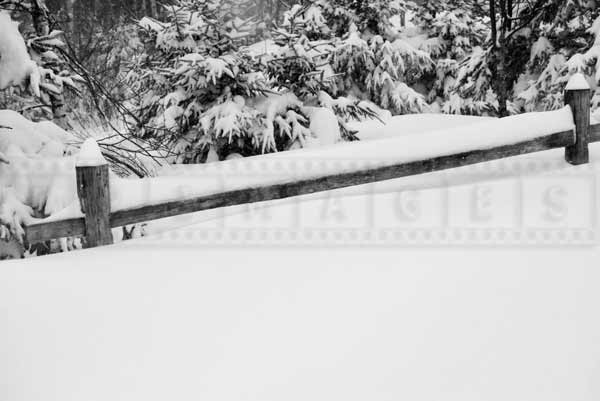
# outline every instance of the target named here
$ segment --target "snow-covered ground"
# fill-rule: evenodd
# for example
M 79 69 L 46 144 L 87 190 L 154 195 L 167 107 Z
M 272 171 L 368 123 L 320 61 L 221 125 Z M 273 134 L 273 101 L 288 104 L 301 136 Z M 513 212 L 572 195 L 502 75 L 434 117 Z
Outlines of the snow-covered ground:
M 449 129 L 471 125 L 482 122 L 493 120 L 493 118 L 458 115 L 436 114 L 410 114 L 406 115 L 395 116 L 386 121 L 369 120 L 361 122 L 356 122 L 349 124 L 351 128 L 358 131 L 358 137 L 363 141 L 376 139 L 391 138 L 403 135 L 408 135 L 419 134 L 442 129 Z
M 592 165 L 576 167 L 566 165 L 562 149 L 472 167 L 385 182 L 378 187 L 363 186 L 302 198 L 302 202 L 271 202 L 266 209 L 271 219 L 259 225 L 256 210 L 229 208 L 221 215 L 213 210 L 179 218 L 179 226 L 199 220 L 197 225 L 110 247 L 3 263 L 0 273 L 0 395 L 7 400 L 238 400 L 445 400 L 468 401 L 493 400 L 596 401 L 600 396 L 600 321 L 596 317 L 600 299 L 597 239 L 578 236 L 596 233 L 598 221 L 596 188 L 600 159 L 600 147 L 592 145 Z M 355 241 L 352 246 L 335 246 L 335 233 L 350 227 L 366 233 L 364 217 L 370 209 L 376 212 L 370 226 L 376 233 L 388 228 L 432 234 L 442 230 L 449 236 L 461 236 L 475 228 L 508 235 L 489 244 L 465 237 L 462 246 L 447 247 L 441 240 L 394 241 Z M 263 232 L 280 231 L 288 223 L 302 233 L 312 231 L 315 237 L 304 247 L 286 245 L 275 236 L 256 241 L 261 246 L 224 246 L 204 239 L 202 232 L 243 233 L 245 227 L 261 227 Z M 399 219 L 397 206 L 409 213 L 418 210 L 413 220 Z M 334 236 L 320 241 L 319 229 L 327 229 Z M 444 224 L 437 220 L 440 209 L 449 211 Z M 411 189 L 406 205 L 396 196 Z M 515 243 L 508 237 L 518 231 L 524 236 Z M 330 214 L 345 217 L 341 222 L 327 220 Z M 559 233 L 546 242 L 545 233 Z M 287 223 L 285 216 L 301 218 Z
M 600 278 L 596 249 L 505 250 L 375 249 L 314 250 L 283 249 L 139 248 L 131 243 L 111 248 L 3 264 L 0 274 L 0 356 L 0 395 L 10 401 L 53 400 L 268 400 L 445 400 L 468 401 L 493 400 L 596 401 L 600 395 L 600 322 L 597 318 Z
M 0 401 L 137 400 L 317 400 L 596 401 L 600 399 L 599 240 L 600 145 L 592 145 L 590 165 L 574 167 L 565 162 L 563 149 L 473 166 L 288 199 L 200 212 L 136 226 L 148 236 L 123 243 L 116 228 L 114 246 L 1 263 L 0 269 Z M 149 31 L 143 46 L 121 30 L 130 50 L 117 45 L 118 59 L 163 59 L 160 70 L 140 62 L 126 75 L 134 93 L 144 93 L 142 103 L 127 104 L 127 110 L 157 111 L 139 122 L 158 131 L 177 128 L 180 118 L 190 112 L 200 114 L 199 144 L 218 137 L 248 141 L 261 151 L 275 150 L 275 123 L 293 139 L 288 146 L 297 150 L 243 159 L 232 153 L 225 162 L 157 168 L 149 155 L 134 156 L 132 169 L 148 179 L 127 179 L 111 174 L 112 211 L 240 189 L 295 181 L 518 143 L 573 129 L 572 113 L 567 109 L 495 119 L 430 114 L 397 117 L 369 105 L 384 121 L 350 123 L 362 141 L 341 144 L 340 122 L 332 110 L 355 107 L 351 92 L 336 100 L 322 96 L 304 103 L 290 93 L 248 98 L 232 95 L 235 86 L 259 93 L 279 92 L 288 82 L 253 64 L 291 57 L 305 60 L 324 81 L 349 68 L 355 72 L 343 77 L 344 85 L 398 114 L 426 111 L 486 113 L 497 101 L 488 90 L 485 49 L 470 46 L 490 36 L 480 20 L 457 12 L 439 12 L 435 18 L 392 17 L 386 29 L 385 9 L 375 36 L 349 23 L 348 31 L 331 40 L 311 41 L 286 29 L 296 24 L 326 35 L 332 28 L 317 4 L 304 10 L 299 4 L 286 13 L 280 36 L 213 58 L 201 52 L 214 36 L 240 39 L 253 30 L 240 17 L 222 25 L 197 10 L 172 10 L 172 23 L 142 17 L 138 24 Z M 55 220 L 81 215 L 75 187 L 75 165 L 96 165 L 128 155 L 139 142 L 97 132 L 78 151 L 71 147 L 82 140 L 50 123 L 31 123 L 14 111 L 0 110 L 0 244 L 19 245 L 23 227 L 42 215 Z M 558 39 L 549 36 L 542 17 L 522 29 L 537 41 L 514 89 L 515 111 L 559 108 L 563 101 L 557 90 L 572 75 L 567 90 L 597 89 L 600 78 L 600 21 L 572 15 L 574 10 L 588 12 L 594 4 L 562 10 L 553 30 L 564 32 Z M 75 83 L 59 65 L 60 31 L 25 41 L 8 12 L 0 12 L 0 90 L 20 86 L 45 102 Z M 264 128 L 246 136 L 247 124 L 264 119 Z M 214 140 L 206 161 L 216 162 L 219 158 Z M 104 156 L 95 140 L 104 139 Z M 74 247 L 62 238 L 61 249 Z M 334 14 L 347 15 L 342 6 Z M 177 82 L 173 91 L 164 85 Z
M 591 146 L 591 165 L 572 167 L 565 162 L 563 149 L 440 172 L 289 199 L 208 211 L 156 221 L 145 229 L 149 236 L 108 247 L 1 263 L 0 273 L 0 400 L 16 401 L 121 400 L 401 400 L 493 400 L 596 401 L 600 396 L 600 320 L 595 318 L 600 297 L 597 187 L 600 168 L 600 146 Z M 572 128 L 571 114 L 562 110 L 542 115 L 532 114 L 501 120 L 432 116 L 395 118 L 391 124 L 361 123 L 364 143 L 340 145 L 227 162 L 162 170 L 162 176 L 146 180 L 113 180 L 113 202 L 120 207 L 223 190 L 342 171 L 363 162 L 384 164 L 521 141 Z M 100 161 L 93 140 L 88 142 L 79 156 L 80 162 Z M 209 175 L 230 171 L 231 181 Z M 39 139 L 46 150 L 52 137 Z M 8 155 L 20 154 L 11 143 Z M 68 158 L 71 171 L 77 157 Z M 285 169 L 291 161 L 297 170 Z

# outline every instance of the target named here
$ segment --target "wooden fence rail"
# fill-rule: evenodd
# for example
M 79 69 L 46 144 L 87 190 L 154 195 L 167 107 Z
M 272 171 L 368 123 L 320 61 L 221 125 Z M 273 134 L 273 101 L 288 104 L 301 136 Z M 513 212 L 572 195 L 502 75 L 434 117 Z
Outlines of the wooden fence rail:
M 588 143 L 600 141 L 600 124 L 590 126 L 590 89 L 569 90 L 565 94 L 565 103 L 571 107 L 575 124 L 575 131 L 565 131 L 518 143 L 477 150 L 423 160 L 332 175 L 280 184 L 230 191 L 188 199 L 110 212 L 110 194 L 108 186 L 108 173 L 106 165 L 98 166 L 77 167 L 77 180 L 78 194 L 85 217 L 33 224 L 25 227 L 26 237 L 29 243 L 41 242 L 51 239 L 74 236 L 86 236 L 86 247 L 94 247 L 112 243 L 111 228 L 179 215 L 223 207 L 279 199 L 324 191 L 455 168 L 515 156 L 559 148 L 565 148 L 565 157 L 568 162 L 575 165 L 589 162 Z

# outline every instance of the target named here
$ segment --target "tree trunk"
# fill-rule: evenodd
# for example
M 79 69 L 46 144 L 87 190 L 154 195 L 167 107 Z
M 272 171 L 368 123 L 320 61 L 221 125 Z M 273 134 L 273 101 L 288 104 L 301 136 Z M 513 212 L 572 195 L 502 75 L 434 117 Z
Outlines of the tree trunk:
M 507 24 L 506 0 L 500 0 L 499 8 L 500 18 L 500 24 L 498 24 L 498 18 L 496 4 L 496 0 L 490 0 L 491 46 L 492 48 L 491 59 L 488 66 L 491 73 L 491 81 L 490 85 L 497 96 L 498 104 L 498 116 L 503 117 L 508 116 L 509 85 L 510 79 L 508 76 L 508 57 L 505 39 Z M 500 27 L 500 32 L 497 31 Z
M 150 7 L 151 17 L 153 18 L 157 18 L 158 15 L 157 8 L 156 0 L 150 0 Z
M 44 36 L 48 35 L 50 31 L 49 27 L 48 10 L 45 4 L 44 0 L 33 0 L 31 3 L 31 15 L 35 31 L 38 36 Z
M 144 17 L 147 16 L 146 0 L 139 0 L 140 2 L 140 7 L 139 11 L 141 15 L 140 16 L 140 17 Z
M 505 61 L 499 61 L 497 89 L 496 90 L 498 101 L 498 111 L 499 117 L 506 117 L 509 115 L 508 106 L 508 102 L 510 97 L 509 80 L 505 66 Z
M 68 18 L 68 32 L 72 35 L 74 34 L 75 28 L 74 10 L 75 4 L 75 0 L 66 0 L 65 5 L 65 10 L 67 14 Z
M 31 11 L 30 11 L 34 27 L 37 36 L 47 36 L 50 32 L 49 17 L 47 8 L 44 0 L 33 0 L 31 3 Z M 53 119 L 59 126 L 63 125 L 65 115 L 64 108 L 64 102 L 62 94 L 60 95 L 50 94 L 51 107 L 53 115 Z M 66 0 L 70 2 L 72 0 Z
M 280 23 L 281 22 L 283 13 L 281 8 L 282 4 L 282 2 L 280 1 L 276 1 L 275 4 L 275 16 L 273 22 L 275 25 Z
M 510 96 L 512 81 L 509 71 L 507 50 L 504 44 L 500 43 L 492 52 L 489 67 L 491 74 L 491 83 L 490 85 L 497 97 L 498 105 L 498 113 L 499 117 L 505 117 L 509 115 L 508 108 L 508 103 Z
M 490 13 L 491 35 L 491 43 L 494 48 L 497 46 L 497 20 L 496 13 L 495 0 L 490 0 Z

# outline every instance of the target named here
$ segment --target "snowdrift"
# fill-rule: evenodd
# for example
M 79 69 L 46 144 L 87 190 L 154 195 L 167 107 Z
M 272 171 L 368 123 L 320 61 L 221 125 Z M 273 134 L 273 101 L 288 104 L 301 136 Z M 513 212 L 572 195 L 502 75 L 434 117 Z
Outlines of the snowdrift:
M 362 141 L 397 137 L 403 135 L 412 135 L 425 133 L 431 131 L 456 128 L 492 120 L 496 120 L 495 118 L 442 114 L 409 114 L 407 115 L 395 116 L 383 121 L 371 120 L 350 123 L 348 127 L 358 131 L 357 137 Z
M 11 229 L 13 234 L 19 237 L 23 234 L 22 225 L 33 221 L 34 209 L 49 216 L 71 204 L 75 189 L 74 174 L 74 159 L 70 154 L 76 149 L 68 144 L 75 143 L 75 138 L 51 122 L 33 123 L 14 111 L 0 110 L 0 124 L 5 128 L 0 128 L 0 157 L 6 161 L 0 164 L 0 222 Z M 2 238 L 6 239 L 11 236 L 4 228 Z
M 363 400 L 465 401 L 529 399 L 594 401 L 600 398 L 600 387 L 592 378 L 600 375 L 600 320 L 595 318 L 600 300 L 600 273 L 597 263 L 600 253 L 594 248 L 485 250 L 396 248 L 357 249 L 285 249 L 281 247 L 221 249 L 203 245 L 144 245 L 144 241 L 132 241 L 104 248 L 5 263 L 0 270 L 0 303 L 3 311 L 0 368 L 0 394 L 10 401 L 29 401 L 43 394 L 46 401 L 93 399 L 139 401 L 174 399 L 183 400 L 252 401 Z

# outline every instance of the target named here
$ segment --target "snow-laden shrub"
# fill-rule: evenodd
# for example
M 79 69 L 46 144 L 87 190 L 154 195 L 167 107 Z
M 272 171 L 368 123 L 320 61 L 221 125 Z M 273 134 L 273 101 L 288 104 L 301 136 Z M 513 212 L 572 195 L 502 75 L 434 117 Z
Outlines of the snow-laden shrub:
M 456 78 L 449 92 L 449 97 L 443 106 L 442 111 L 446 113 L 453 114 L 481 115 L 498 109 L 498 105 L 497 98 L 491 86 L 492 74 L 489 68 L 488 61 L 490 56 L 488 50 L 484 50 L 479 47 L 475 47 L 470 56 L 462 62 L 456 73 Z
M 401 39 L 391 42 L 380 36 L 373 36 L 368 41 L 362 38 L 360 32 L 353 28 L 346 39 L 342 40 L 336 48 L 332 57 L 333 70 L 341 75 L 338 93 L 351 93 L 360 98 L 365 98 L 396 114 L 418 113 L 423 111 L 428 107 L 423 95 L 419 93 L 409 85 L 418 81 L 433 65 L 431 59 L 427 53 L 415 48 L 407 42 Z
M 167 9 L 167 20 L 150 24 L 144 19 L 141 27 L 145 30 L 147 49 L 146 57 L 138 62 L 129 73 L 128 78 L 138 96 L 133 111 L 138 116 L 141 136 L 165 143 L 172 147 L 179 162 L 204 162 L 212 150 L 222 158 L 233 152 L 246 155 L 283 149 L 296 139 L 302 141 L 307 134 L 308 123 L 301 109 L 302 104 L 291 94 L 274 94 L 259 64 L 251 54 L 239 48 L 233 39 L 247 33 L 244 22 L 224 12 L 235 3 L 227 0 L 207 0 L 203 1 L 182 1 L 177 5 Z M 266 115 L 254 106 L 254 101 L 267 98 L 273 104 Z
M 335 94 L 338 83 L 330 62 L 335 46 L 326 18 L 319 7 L 311 4 L 293 6 L 284 16 L 283 23 L 273 31 L 269 52 L 260 53 L 261 44 L 242 46 L 236 38 L 256 34 L 256 25 L 249 19 L 243 20 L 228 11 L 236 1 L 232 0 L 209 0 L 195 1 L 185 0 L 165 9 L 167 17 L 163 22 L 145 18 L 140 21 L 141 34 L 147 47 L 144 56 L 137 59 L 128 74 L 128 80 L 136 94 L 131 110 L 138 119 L 138 131 L 141 137 L 167 146 L 173 151 L 176 162 L 202 162 L 226 158 L 230 154 L 250 155 L 287 149 L 294 145 L 305 146 L 309 143 L 322 142 L 329 143 L 332 137 L 354 139 L 341 115 L 339 127 L 334 127 L 334 135 L 323 132 L 312 122 L 313 108 L 319 106 L 319 93 Z M 350 100 L 358 116 L 374 116 L 372 110 L 362 106 L 360 99 Z
M 264 53 L 261 42 L 248 46 L 241 46 L 239 39 L 264 34 L 264 26 L 255 22 L 261 18 L 251 13 L 254 8 L 232 0 L 183 0 L 163 9 L 165 17 L 160 21 L 144 17 L 139 24 L 146 51 L 136 59 L 127 77 L 135 94 L 130 107 L 140 137 L 172 150 L 175 162 L 201 162 L 225 158 L 231 153 L 246 155 L 283 150 L 295 145 L 305 145 L 323 134 L 311 127 L 312 107 L 328 107 L 321 100 L 328 97 L 350 109 L 355 118 L 375 118 L 374 106 L 364 102 L 370 101 L 397 114 L 421 112 L 427 108 L 426 97 L 414 87 L 434 66 L 429 54 L 398 37 L 397 26 L 390 21 L 415 6 L 409 1 L 330 1 L 312 0 L 293 5 L 284 13 L 280 24 L 273 27 L 269 38 L 264 38 Z M 338 117 L 339 137 L 350 140 L 356 139 L 352 131 L 347 129 L 348 115 L 339 106 L 331 109 Z M 266 102 L 277 104 L 276 113 L 266 113 L 261 106 Z M 237 7 L 245 12 L 231 12 Z
M 529 2 L 516 8 L 512 23 L 499 26 L 498 43 L 493 47 L 488 36 L 482 47 L 475 47 L 455 70 L 453 63 L 447 62 L 441 66 L 449 71 L 450 76 L 456 76 L 449 92 L 445 91 L 444 95 L 449 96 L 442 111 L 480 114 L 489 112 L 516 113 L 557 109 L 563 106 L 563 91 L 570 77 L 577 72 L 586 73 L 594 91 L 593 107 L 597 108 L 600 102 L 600 96 L 596 90 L 599 82 L 598 69 L 600 22 L 600 10 L 595 1 L 579 0 L 549 0 L 539 7 L 533 7 Z M 438 9 L 429 19 L 431 23 L 442 12 Z M 500 93 L 507 102 L 506 106 L 499 104 Z M 449 86 L 438 84 L 438 90 Z M 439 78 L 449 74 L 440 74 Z
M 0 120 L 5 128 L 0 128 L 0 242 L 0 258 L 5 248 L 12 249 L 20 248 L 23 253 L 23 225 L 32 222 L 34 218 L 50 215 L 70 204 L 76 195 L 74 158 L 69 155 L 75 149 L 67 144 L 75 139 L 51 122 L 33 123 L 14 111 L 0 109 Z M 60 243 L 56 243 L 56 247 L 60 248 Z
M 342 37 L 347 34 L 350 27 L 354 26 L 367 37 L 377 35 L 392 39 L 397 33 L 397 27 L 393 20 L 402 14 L 406 15 L 408 11 L 413 10 L 416 6 L 414 2 L 409 0 L 313 0 L 312 3 L 320 8 L 327 21 L 328 26 L 337 37 Z
M 329 40 L 331 32 L 328 26 L 320 8 L 310 4 L 304 6 L 296 5 L 284 14 L 283 24 L 273 32 L 272 36 L 276 46 L 267 59 L 264 59 L 267 75 L 276 89 L 285 89 L 291 91 L 303 100 L 308 100 L 321 91 L 330 91 L 334 84 L 333 73 L 328 66 L 328 61 L 334 44 Z
M 334 100 L 333 94 L 345 94 L 341 89 L 340 79 L 344 74 L 335 74 L 333 63 L 340 43 L 338 38 L 331 36 L 333 31 L 329 28 L 322 9 L 313 3 L 308 3 L 303 6 L 296 5 L 285 14 L 284 23 L 273 34 L 277 46 L 272 51 L 270 56 L 264 60 L 267 67 L 266 74 L 278 90 L 282 88 L 292 92 L 308 105 L 317 105 L 330 110 L 338 119 L 337 128 L 314 128 L 325 126 L 311 121 L 311 129 L 315 132 L 320 132 L 319 136 L 328 135 L 325 131 L 333 129 L 336 131 L 341 130 L 340 136 L 347 140 L 357 140 L 356 133 L 347 127 L 350 120 L 361 120 L 367 118 L 377 118 L 374 105 L 354 96 L 349 97 L 339 96 Z M 323 113 L 310 113 L 312 120 L 324 115 Z
M 427 106 L 424 97 L 412 87 L 433 65 L 428 53 L 414 47 L 405 40 L 398 38 L 397 26 L 391 21 L 416 6 L 410 1 L 356 1 L 336 0 L 332 1 L 312 0 L 301 5 L 294 6 L 286 15 L 281 36 L 294 44 L 286 60 L 286 64 L 299 63 L 294 70 L 302 73 L 295 77 L 288 72 L 277 76 L 286 76 L 289 82 L 309 82 L 300 84 L 314 93 L 316 90 L 325 91 L 332 95 L 371 101 L 384 108 L 388 108 L 395 114 L 422 112 Z
M 563 106 L 563 91 L 571 76 L 579 72 L 584 73 L 588 78 L 594 93 L 592 104 L 593 109 L 600 108 L 600 92 L 597 87 L 600 83 L 600 10 L 592 8 L 585 4 L 572 4 L 571 7 L 558 8 L 558 16 L 546 16 L 548 21 L 540 26 L 538 36 L 532 47 L 526 73 L 522 76 L 524 82 L 517 94 L 517 101 L 521 111 L 555 110 Z
M 483 23 L 483 16 L 476 13 L 470 13 L 466 10 L 452 7 L 449 4 L 447 9 L 437 11 L 433 16 L 432 11 L 425 6 L 419 9 L 420 13 L 416 16 L 417 22 L 421 24 L 427 36 L 426 40 L 422 41 L 419 48 L 430 55 L 435 65 L 433 74 L 426 76 L 425 80 L 434 83 L 426 85 L 430 89 L 427 101 L 436 103 L 445 113 L 460 114 L 481 114 L 490 107 L 479 99 L 473 98 L 465 93 L 457 94 L 455 90 L 456 80 L 459 74 L 464 75 L 464 71 L 460 72 L 462 62 L 473 54 L 475 48 L 482 45 L 488 33 L 489 28 Z
M 293 5 L 290 9 L 285 12 L 281 28 L 288 33 L 289 37 L 293 37 L 293 35 L 302 35 L 311 40 L 317 40 L 331 37 L 332 32 L 325 17 L 323 8 L 309 2 L 303 5 L 299 4 Z

